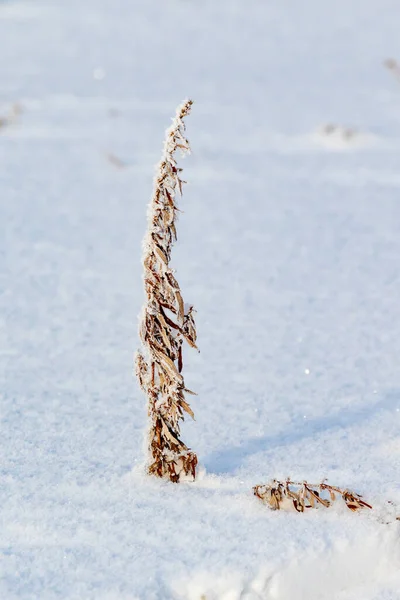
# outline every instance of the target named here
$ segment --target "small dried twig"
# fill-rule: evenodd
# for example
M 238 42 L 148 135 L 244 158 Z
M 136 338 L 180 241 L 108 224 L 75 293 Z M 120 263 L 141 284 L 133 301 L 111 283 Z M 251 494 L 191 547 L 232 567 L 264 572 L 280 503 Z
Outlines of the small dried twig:
M 118 169 L 124 169 L 128 166 L 127 163 L 114 154 L 110 152 L 105 155 L 108 161 L 108 162 Z
M 140 385 L 147 397 L 150 420 L 149 443 L 150 464 L 148 468 L 149 473 L 176 482 L 187 476 L 195 478 L 197 457 L 181 440 L 179 422 L 184 419 L 184 412 L 194 417 L 193 412 L 185 398 L 185 393 L 193 393 L 186 389 L 183 376 L 182 345 L 184 340 L 192 347 L 196 348 L 196 332 L 193 307 L 184 305 L 179 285 L 170 266 L 171 249 L 177 237 L 175 224 L 178 210 L 176 203 L 176 192 L 182 193 L 181 169 L 177 167 L 175 154 L 179 148 L 184 154 L 190 151 L 189 143 L 184 134 L 185 129 L 184 120 L 191 110 L 192 101 L 188 100 L 179 107 L 172 125 L 167 131 L 163 154 L 156 177 L 153 196 L 149 205 L 148 231 L 144 241 L 144 279 L 146 299 L 141 320 L 140 337 L 145 351 L 136 355 L 136 372 Z
M 384 60 L 384 65 L 393 75 L 396 79 L 400 81 L 400 66 L 396 60 L 392 58 L 391 58 Z
M 321 505 L 327 508 L 334 503 L 338 495 L 343 499 L 347 507 L 352 511 L 356 511 L 365 508 L 372 509 L 372 506 L 365 502 L 360 495 L 354 493 L 347 489 L 343 490 L 337 487 L 329 485 L 325 482 L 316 485 L 305 482 L 293 482 L 288 479 L 284 482 L 273 480 L 270 484 L 264 485 L 256 485 L 253 489 L 254 495 L 274 510 L 294 508 L 298 512 L 303 512 L 307 509 L 316 507 Z

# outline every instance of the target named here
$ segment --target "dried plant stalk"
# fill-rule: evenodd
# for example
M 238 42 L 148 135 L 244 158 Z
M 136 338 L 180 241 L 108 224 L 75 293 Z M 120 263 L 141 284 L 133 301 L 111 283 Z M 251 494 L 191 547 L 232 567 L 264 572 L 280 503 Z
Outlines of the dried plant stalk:
M 192 100 L 187 100 L 178 108 L 171 127 L 167 130 L 163 153 L 156 176 L 153 195 L 149 205 L 148 220 L 148 229 L 144 242 L 144 281 L 146 298 L 140 325 L 140 336 L 144 349 L 143 353 L 138 352 L 136 356 L 136 373 L 141 387 L 147 396 L 150 425 L 148 442 L 150 458 L 148 473 L 167 478 L 174 482 L 189 476 L 194 479 L 196 474 L 197 456 L 180 439 L 180 421 L 184 419 L 185 412 L 194 418 L 192 410 L 185 399 L 185 392 L 194 393 L 186 389 L 183 375 L 182 346 L 184 339 L 192 348 L 197 348 L 193 306 L 185 306 L 178 283 L 170 266 L 171 249 L 177 238 L 175 223 L 177 215 L 176 194 L 182 192 L 181 169 L 177 167 L 175 155 L 179 148 L 183 154 L 191 152 L 189 143 L 185 136 L 184 118 L 191 112 Z
M 274 510 L 285 509 L 294 509 L 298 512 L 303 512 L 307 509 L 311 508 L 315 508 L 319 505 L 326 507 L 331 506 L 336 500 L 338 495 L 343 499 L 347 507 L 352 511 L 356 511 L 365 508 L 372 509 L 372 506 L 362 500 L 361 496 L 346 489 L 344 490 L 334 486 L 329 485 L 325 482 L 316 485 L 310 484 L 305 481 L 301 483 L 297 482 L 293 482 L 288 479 L 284 482 L 273 480 L 270 484 L 264 485 L 256 485 L 253 489 L 254 495 L 267 504 Z

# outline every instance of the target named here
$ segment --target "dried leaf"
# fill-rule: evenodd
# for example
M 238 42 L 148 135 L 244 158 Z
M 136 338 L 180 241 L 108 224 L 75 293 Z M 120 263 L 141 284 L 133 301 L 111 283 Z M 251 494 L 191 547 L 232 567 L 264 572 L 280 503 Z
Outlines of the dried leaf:
M 336 496 L 333 490 L 332 489 L 328 489 L 330 496 L 331 502 L 335 502 L 336 498 Z
M 185 400 L 181 400 L 180 403 L 183 409 L 194 419 L 195 419 L 194 414 L 190 406 Z
M 165 300 L 159 303 L 162 308 L 165 308 L 174 314 L 176 314 L 176 309 L 172 304 L 168 303 Z M 167 318 L 167 314 L 166 316 L 163 310 L 163 314 L 164 318 Z
M 165 421 L 162 421 L 162 433 L 165 437 L 166 438 L 175 444 L 179 445 L 179 441 L 177 437 L 169 428 L 166 424 Z
M 308 488 L 309 495 L 319 503 L 326 507 L 328 507 L 330 506 L 330 502 L 327 500 L 322 499 L 319 495 L 318 492 L 314 492 L 312 489 Z
M 182 371 L 183 365 L 182 352 L 182 348 L 183 347 L 179 346 L 178 355 L 178 370 L 180 374 Z
M 181 329 L 178 324 L 174 323 L 162 310 L 162 314 L 165 320 L 165 321 L 169 326 L 178 331 L 181 332 Z
M 177 234 L 176 229 L 174 223 L 170 223 L 170 228 L 173 235 L 174 241 L 177 241 Z
M 184 316 L 184 303 L 181 295 L 179 291 L 177 289 L 175 292 L 175 296 L 178 306 L 178 315 L 179 319 L 183 322 Z
M 174 379 L 175 375 L 176 377 L 181 378 L 181 377 L 174 362 L 165 354 L 157 350 L 154 351 L 159 362 L 170 374 Z
M 168 261 L 166 256 L 163 251 L 159 248 L 159 246 L 155 244 L 153 247 L 155 253 L 165 265 L 168 265 Z
M 188 333 L 183 332 L 183 335 L 186 341 L 192 348 L 197 349 L 198 349 L 197 345 L 196 344 L 193 340 Z
M 184 391 L 189 394 L 192 395 L 197 396 L 198 394 L 190 390 L 191 389 L 184 388 Z
M 171 343 L 166 332 L 165 328 L 161 325 L 160 325 L 159 329 L 162 336 L 162 338 L 166 347 L 171 353 L 172 351 Z
M 175 205 L 172 197 L 167 188 L 165 188 L 164 191 L 166 196 L 169 203 L 172 208 L 175 208 Z

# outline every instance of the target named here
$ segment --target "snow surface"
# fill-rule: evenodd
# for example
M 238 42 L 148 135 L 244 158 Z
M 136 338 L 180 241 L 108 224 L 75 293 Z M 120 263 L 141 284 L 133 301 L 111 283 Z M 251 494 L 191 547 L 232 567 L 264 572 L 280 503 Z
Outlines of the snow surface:
M 0 128 L 0 265 L 1 379 L 0 594 L 1 600 L 262 600 L 391 600 L 400 598 L 400 523 L 395 521 L 400 503 L 400 272 L 400 84 L 382 64 L 387 57 L 400 59 L 399 0 L 217 0 L 49 0 L 0 2 L 0 117 L 7 115 L 16 101 L 23 110 L 16 123 Z M 188 95 L 196 101 L 187 125 L 193 153 L 183 164 L 188 182 L 173 260 L 186 301 L 195 303 L 201 354 L 186 350 L 185 382 L 200 395 L 192 403 L 197 421 L 183 424 L 183 439 L 198 453 L 203 469 L 196 484 L 173 485 L 143 476 L 143 433 L 146 428 L 146 403 L 133 378 L 133 353 L 138 344 L 137 319 L 143 299 L 140 259 L 146 211 L 165 130 L 178 104 Z M 323 478 L 363 494 L 375 507 L 371 513 L 353 514 L 340 507 L 300 514 L 270 512 L 251 495 L 252 485 L 287 476 L 317 482 Z

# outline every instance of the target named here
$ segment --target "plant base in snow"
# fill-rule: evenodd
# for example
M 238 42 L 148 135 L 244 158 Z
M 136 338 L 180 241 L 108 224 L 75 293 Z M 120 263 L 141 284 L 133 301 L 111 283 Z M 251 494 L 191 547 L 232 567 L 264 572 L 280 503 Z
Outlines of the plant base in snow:
M 288 480 L 284 482 L 273 480 L 270 484 L 264 485 L 256 485 L 253 489 L 254 495 L 256 496 L 273 510 L 290 510 L 294 508 L 297 512 L 303 512 L 307 509 L 312 508 L 317 508 L 319 504 L 327 508 L 335 502 L 339 496 L 343 499 L 347 507 L 353 512 L 365 508 L 372 509 L 372 506 L 362 500 L 361 496 L 346 489 L 344 490 L 323 482 L 317 485 L 310 484 L 306 482 L 299 483 Z

